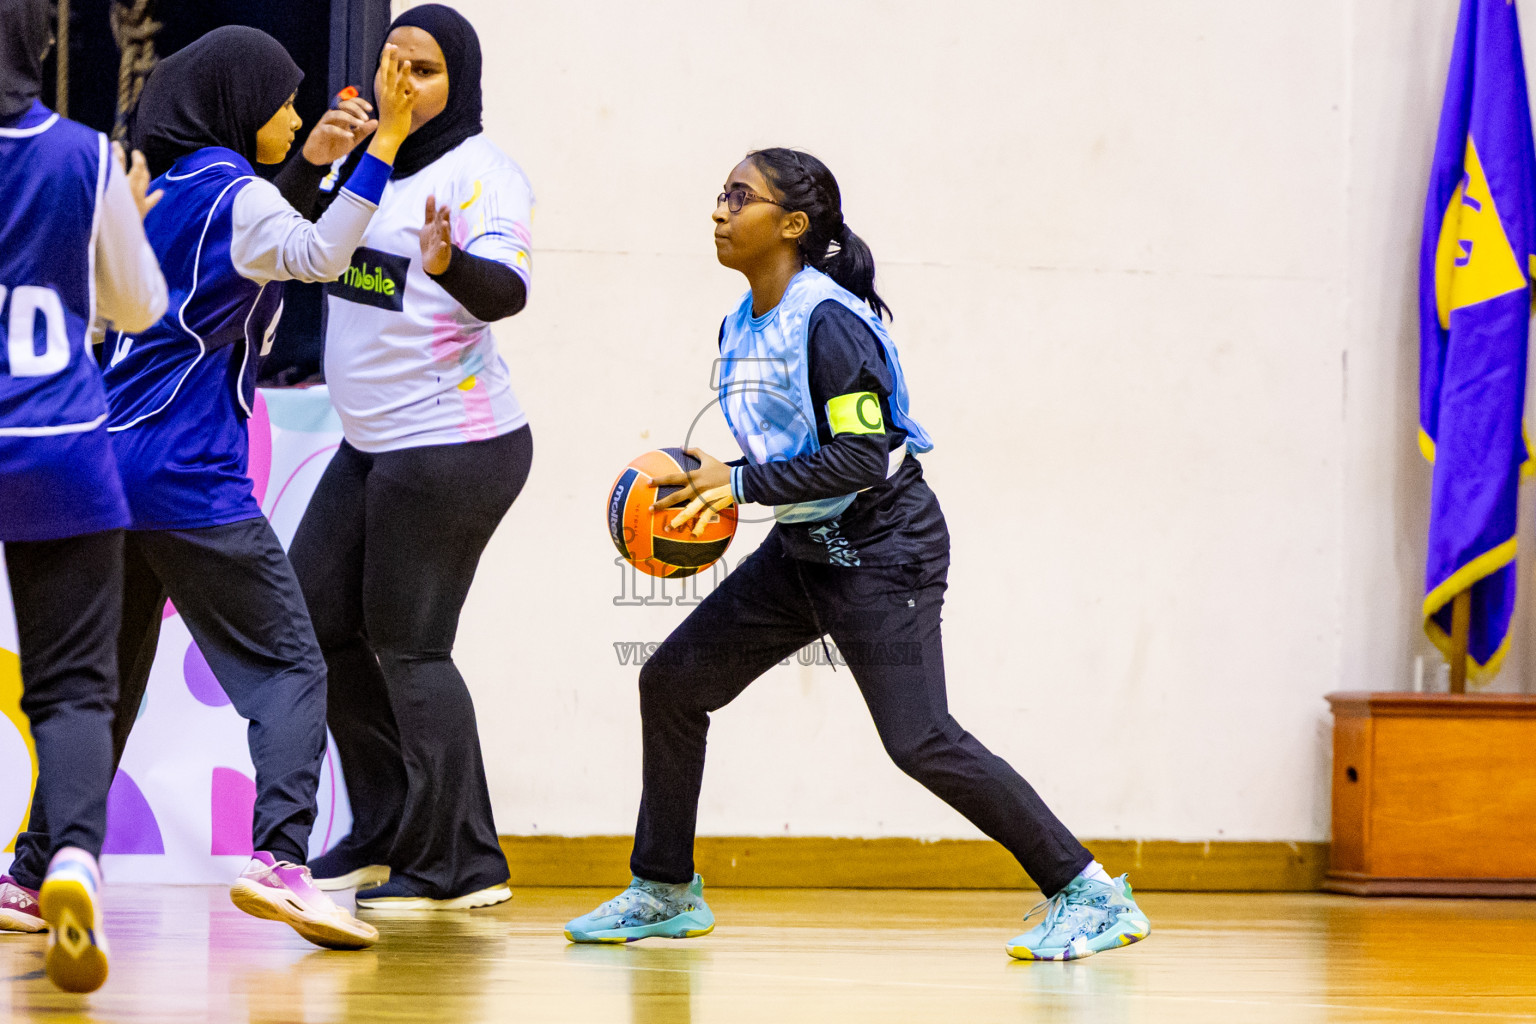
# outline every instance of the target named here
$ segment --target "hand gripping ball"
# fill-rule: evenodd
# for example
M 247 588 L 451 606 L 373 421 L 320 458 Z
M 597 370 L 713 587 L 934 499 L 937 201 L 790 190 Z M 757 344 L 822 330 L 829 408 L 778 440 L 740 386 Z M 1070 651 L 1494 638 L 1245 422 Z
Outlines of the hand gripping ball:
M 678 529 L 668 527 L 683 505 L 651 513 L 650 504 L 679 490 L 674 486 L 658 488 L 652 482 L 655 477 L 698 469 L 700 462 L 677 447 L 649 451 L 632 460 L 619 475 L 610 492 L 607 511 L 609 535 L 620 554 L 640 571 L 656 577 L 675 578 L 690 576 L 710 566 L 726 552 L 737 527 L 737 513 L 734 506 L 719 511 L 719 520 L 707 526 L 700 537 L 692 533 L 697 520 L 691 520 Z

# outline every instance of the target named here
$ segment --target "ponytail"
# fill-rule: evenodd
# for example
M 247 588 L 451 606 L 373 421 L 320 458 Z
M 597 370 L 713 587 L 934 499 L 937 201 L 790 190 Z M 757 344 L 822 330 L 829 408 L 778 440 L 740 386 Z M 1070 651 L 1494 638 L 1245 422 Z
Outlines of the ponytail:
M 868 245 L 848 227 L 842 215 L 840 192 L 836 179 L 824 163 L 809 154 L 786 148 L 776 147 L 752 152 L 748 156 L 779 193 L 785 210 L 805 212 L 810 226 L 799 240 L 800 253 L 805 264 L 825 273 L 841 286 L 867 303 L 877 316 L 890 319 L 891 310 L 875 290 L 875 262 Z

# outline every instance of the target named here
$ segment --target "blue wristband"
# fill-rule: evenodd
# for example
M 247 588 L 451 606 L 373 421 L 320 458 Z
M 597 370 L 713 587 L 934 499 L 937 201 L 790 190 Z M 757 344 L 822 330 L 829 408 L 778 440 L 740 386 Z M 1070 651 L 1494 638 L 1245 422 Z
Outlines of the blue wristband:
M 744 499 L 742 487 L 743 483 L 741 475 L 744 468 L 743 466 L 736 466 L 731 468 L 730 487 L 733 500 L 738 505 L 742 504 Z
M 392 165 L 385 162 L 366 152 L 343 187 L 343 189 L 376 206 L 392 173 Z

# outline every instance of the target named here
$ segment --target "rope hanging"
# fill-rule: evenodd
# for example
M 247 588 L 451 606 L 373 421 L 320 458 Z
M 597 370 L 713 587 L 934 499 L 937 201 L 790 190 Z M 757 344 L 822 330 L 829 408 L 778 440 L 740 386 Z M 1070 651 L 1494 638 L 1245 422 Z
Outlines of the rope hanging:
M 136 109 L 144 84 L 157 62 L 154 40 L 162 25 L 151 18 L 152 0 L 115 0 L 110 9 L 111 30 L 121 54 L 119 70 L 116 112 L 112 137 L 120 141 L 126 139 L 128 121 Z

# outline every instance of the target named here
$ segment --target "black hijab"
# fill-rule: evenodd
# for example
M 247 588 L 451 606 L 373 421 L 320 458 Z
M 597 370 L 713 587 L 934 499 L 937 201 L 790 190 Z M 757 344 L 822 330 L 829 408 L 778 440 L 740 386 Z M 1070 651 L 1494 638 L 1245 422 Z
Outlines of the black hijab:
M 13 120 L 23 114 L 41 94 L 42 59 L 52 39 L 48 0 L 0 0 L 0 122 Z
M 225 26 L 208 33 L 157 64 L 146 83 L 133 121 L 133 147 L 144 151 L 152 176 L 160 176 L 185 154 L 217 145 L 234 151 L 254 164 L 257 133 L 295 92 L 304 75 L 280 43 L 259 29 L 242 26 Z
M 477 34 L 467 19 L 453 9 L 441 4 L 426 4 L 406 10 L 389 26 L 389 33 L 400 27 L 416 27 L 430 34 L 443 52 L 449 83 L 449 94 L 445 109 L 409 136 L 400 148 L 393 166 L 393 178 L 404 178 L 413 175 L 482 130 L 482 54 Z

